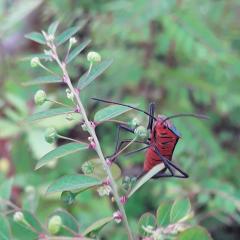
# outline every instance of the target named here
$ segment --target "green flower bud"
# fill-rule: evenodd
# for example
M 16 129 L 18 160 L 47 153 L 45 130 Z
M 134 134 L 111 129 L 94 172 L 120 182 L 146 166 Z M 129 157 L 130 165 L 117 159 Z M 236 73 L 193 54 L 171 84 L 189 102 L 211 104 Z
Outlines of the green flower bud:
M 14 221 L 20 223 L 20 222 L 24 222 L 25 218 L 24 219 L 24 214 L 20 211 L 18 211 L 14 213 L 13 218 Z
M 40 63 L 41 65 L 40 59 L 37 57 L 35 57 L 31 59 L 31 64 L 30 62 L 31 67 L 37 67 Z
M 111 192 L 112 191 L 111 186 L 107 185 L 102 185 L 104 186 L 100 186 L 97 190 L 98 194 L 100 195 L 98 196 L 102 196 L 100 197 L 107 195 L 105 196 L 109 196 L 109 195 Z
M 41 105 L 47 100 L 45 91 L 41 90 L 39 90 L 35 93 L 34 98 L 34 100 L 36 105 Z
M 148 132 L 146 128 L 142 126 L 140 126 L 135 129 L 134 134 L 135 134 L 139 137 L 144 139 L 145 138 L 148 136 Z
M 74 97 L 74 93 L 69 89 L 67 88 L 66 90 L 67 98 L 73 101 Z
M 7 174 L 10 168 L 10 164 L 7 158 L 1 158 L 0 161 L 0 172 L 4 174 Z
M 94 166 L 92 162 L 90 161 L 86 161 L 82 166 L 81 168 L 84 174 L 88 175 L 93 173 L 94 170 Z
M 92 51 L 88 53 L 87 56 L 87 60 L 90 62 L 100 62 L 101 60 L 101 55 L 99 53 Z
M 137 118 L 133 118 L 130 122 L 129 124 L 132 129 L 134 129 L 138 126 L 140 125 L 140 120 Z
M 75 118 L 73 118 L 73 114 L 69 113 L 66 115 L 66 119 L 70 121 L 71 121 Z
M 25 192 L 28 194 L 34 194 L 35 192 L 35 188 L 33 186 L 29 185 L 27 187 L 26 185 Z
M 58 233 L 60 231 L 62 224 L 62 218 L 60 216 L 56 215 L 55 215 L 51 217 L 48 223 L 48 230 L 50 233 L 50 234 L 54 235 Z
M 64 203 L 69 205 L 73 203 L 75 199 L 75 194 L 69 191 L 64 191 L 63 193 L 62 191 L 61 198 L 61 199 Z
M 88 131 L 87 127 L 85 123 L 84 122 L 81 126 L 83 130 L 84 131 Z
M 55 128 L 51 127 L 49 128 L 47 128 L 45 132 L 45 139 L 48 143 L 52 143 L 56 140 L 57 136 L 57 132 Z

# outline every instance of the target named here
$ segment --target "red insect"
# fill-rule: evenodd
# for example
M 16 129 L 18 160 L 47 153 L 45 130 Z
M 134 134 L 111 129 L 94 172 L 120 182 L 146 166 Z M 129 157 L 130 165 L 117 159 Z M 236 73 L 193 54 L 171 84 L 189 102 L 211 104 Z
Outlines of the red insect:
M 156 118 L 154 115 L 155 109 L 155 104 L 151 103 L 149 107 L 149 112 L 139 109 L 135 107 L 120 103 L 100 99 L 94 98 L 92 99 L 102 102 L 119 105 L 125 106 L 136 110 L 144 113 L 149 116 L 148 126 L 147 128 L 150 132 L 150 137 L 145 141 L 136 141 L 134 142 L 146 145 L 134 151 L 127 153 L 128 155 L 147 149 L 143 169 L 142 175 L 152 169 L 156 165 L 162 162 L 164 164 L 165 168 L 154 176 L 154 178 L 166 177 L 170 177 L 187 178 L 189 175 L 179 168 L 176 164 L 172 162 L 172 158 L 175 147 L 180 137 L 180 135 L 175 127 L 170 120 L 171 118 L 182 117 L 193 117 L 206 119 L 207 117 L 204 115 L 190 114 L 179 114 L 168 117 L 160 115 Z M 117 141 L 115 151 L 111 156 L 107 157 L 108 161 L 112 162 L 116 161 L 118 154 L 121 150 L 122 144 L 128 143 L 132 141 L 132 139 L 127 139 L 119 141 L 120 129 L 133 133 L 134 133 L 135 129 L 130 128 L 127 124 L 119 124 L 117 130 Z

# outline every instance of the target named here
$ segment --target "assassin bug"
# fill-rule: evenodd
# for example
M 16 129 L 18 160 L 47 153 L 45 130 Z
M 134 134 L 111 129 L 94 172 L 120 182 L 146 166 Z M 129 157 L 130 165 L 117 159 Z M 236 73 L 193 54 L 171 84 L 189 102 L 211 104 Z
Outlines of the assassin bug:
M 208 118 L 204 115 L 192 114 L 178 114 L 171 116 L 167 117 L 163 115 L 160 115 L 157 117 L 154 116 L 155 112 L 155 103 L 151 103 L 149 106 L 149 110 L 148 112 L 135 107 L 129 105 L 111 101 L 103 100 L 104 99 L 91 98 L 94 100 L 106 103 L 119 105 L 128 107 L 144 113 L 149 117 L 147 129 L 150 131 L 150 136 L 147 140 L 143 141 L 133 141 L 136 143 L 144 144 L 145 146 L 133 151 L 126 154 L 128 155 L 145 150 L 147 150 L 142 173 L 141 176 L 147 172 L 156 165 L 162 162 L 164 164 L 165 168 L 154 176 L 154 178 L 169 177 L 188 178 L 188 174 L 179 168 L 176 164 L 172 162 L 172 158 L 175 147 L 178 141 L 181 136 L 175 127 L 169 119 L 180 117 L 192 117 L 205 119 Z M 123 144 L 132 142 L 131 138 L 120 141 L 119 142 L 120 130 L 124 130 L 129 132 L 134 133 L 135 129 L 130 128 L 127 124 L 117 124 L 117 138 L 115 150 L 113 154 L 107 158 L 108 162 L 111 163 L 116 160 L 119 151 L 120 151 Z M 166 173 L 168 169 L 169 173 Z

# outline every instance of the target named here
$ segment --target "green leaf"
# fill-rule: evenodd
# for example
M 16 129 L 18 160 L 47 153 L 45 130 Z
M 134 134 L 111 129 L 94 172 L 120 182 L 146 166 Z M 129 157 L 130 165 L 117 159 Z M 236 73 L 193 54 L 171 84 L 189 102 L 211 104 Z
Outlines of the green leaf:
M 157 210 L 157 215 L 156 213 L 157 221 L 158 226 L 162 226 L 165 227 L 169 225 L 170 223 L 170 214 L 172 206 L 172 204 L 166 203 L 161 203 Z
M 59 24 L 59 21 L 53 21 L 55 22 L 51 23 L 48 29 L 48 34 L 51 35 L 55 35 L 57 29 Z
M 35 113 L 26 119 L 29 121 L 35 121 L 54 116 L 66 114 L 70 113 L 74 113 L 74 111 L 72 109 L 63 107 L 64 108 L 55 108 L 40 112 Z
M 0 119 L 0 130 L 1 128 L 0 134 L 0 138 L 6 138 L 10 137 L 15 136 L 19 133 L 21 129 L 18 127 L 16 123 L 9 121 L 5 119 Z
M 163 163 L 161 163 L 155 166 L 142 177 L 139 179 L 135 185 L 128 194 L 128 198 L 129 198 L 144 184 L 148 181 L 155 175 L 160 171 L 164 169 L 165 167 Z
M 3 240 L 11 240 L 12 238 L 11 236 L 9 224 L 6 218 L 2 215 L 0 215 L 0 239 Z
M 67 59 L 66 63 L 69 64 L 73 59 L 74 61 L 75 56 L 76 58 L 79 53 L 80 53 L 90 44 L 91 40 L 86 40 L 77 47 L 71 51 Z
M 69 155 L 88 148 L 88 144 L 82 143 L 70 143 L 63 145 L 51 151 L 42 157 L 38 162 L 35 168 L 35 170 L 38 169 L 53 160 L 59 158 Z
M 79 89 L 82 89 L 89 85 L 89 84 L 99 76 L 112 64 L 113 60 L 105 60 L 98 64 L 93 66 L 92 69 L 89 74 L 87 73 L 86 73 L 79 79 L 78 86 Z
M 187 198 L 181 199 L 183 198 L 175 200 L 175 201 L 172 207 L 170 214 L 170 221 L 172 224 L 177 222 L 184 218 L 191 210 L 191 204 L 189 199 Z
M 146 213 L 142 215 L 139 220 L 138 225 L 138 230 L 140 235 L 143 236 L 147 236 L 150 234 L 148 233 L 143 229 L 148 227 L 150 226 L 154 228 L 156 224 L 156 220 L 155 216 L 151 213 Z
M 186 230 L 182 232 L 177 236 L 176 240 L 212 240 L 212 239 L 208 232 L 203 228 L 199 226 L 197 226 L 195 227 L 189 228 Z
M 79 25 L 80 26 L 74 27 L 72 27 L 68 29 L 63 32 L 58 36 L 56 37 L 56 41 L 55 41 L 57 46 L 58 46 L 64 43 L 79 31 L 86 23 L 86 21 L 82 21 Z
M 94 121 L 99 122 L 103 121 L 107 121 L 108 120 L 116 117 L 130 110 L 132 110 L 131 108 L 124 106 L 116 105 L 113 105 L 106 107 L 100 110 L 96 113 L 94 117 Z M 138 105 L 136 104 L 128 104 L 134 107 L 135 107 Z
M 51 59 L 51 57 L 50 56 L 43 53 L 38 53 L 34 54 L 30 54 L 25 56 L 20 59 L 23 61 L 30 61 L 32 58 L 37 57 L 41 60 L 50 61 Z
M 0 186 L 0 198 L 8 200 L 10 199 L 11 195 L 12 188 L 13 184 L 13 178 L 12 178 L 5 180 Z
M 51 76 L 52 75 L 48 76 L 43 76 L 39 77 L 34 80 L 22 83 L 23 86 L 27 86 L 41 84 L 59 83 L 63 82 L 62 81 L 60 77 L 56 76 Z
M 91 187 L 97 186 L 103 184 L 101 183 L 103 182 L 98 179 L 88 176 L 80 174 L 75 174 L 77 175 L 68 175 L 60 178 L 50 185 L 47 191 L 47 193 L 52 193 L 56 192 L 69 191 L 79 190 Z
M 113 220 L 113 217 L 108 217 L 101 219 L 97 221 L 91 225 L 83 232 L 83 236 L 87 236 L 89 234 L 93 232 L 95 233 L 99 231 L 107 224 Z
M 25 35 L 25 39 L 26 38 L 41 44 L 46 44 L 46 41 L 44 37 L 41 33 L 36 32 L 32 32 L 30 33 Z

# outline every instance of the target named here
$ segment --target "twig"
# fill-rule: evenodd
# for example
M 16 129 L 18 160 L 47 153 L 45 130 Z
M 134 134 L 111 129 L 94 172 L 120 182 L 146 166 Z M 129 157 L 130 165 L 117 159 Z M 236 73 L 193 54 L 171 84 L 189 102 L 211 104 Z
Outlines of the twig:
M 53 44 L 49 44 L 50 49 L 51 48 L 53 57 L 58 64 L 62 71 L 64 80 L 68 86 L 68 87 L 74 94 L 75 100 L 76 98 L 77 107 L 79 110 L 81 114 L 89 133 L 93 139 L 93 140 L 95 144 L 95 149 L 102 163 L 103 167 L 107 174 L 112 188 L 112 192 L 116 201 L 118 207 L 120 211 L 122 216 L 123 222 L 127 231 L 129 240 L 133 240 L 134 239 L 131 232 L 128 222 L 124 207 L 123 206 L 120 200 L 120 198 L 118 193 L 117 186 L 115 182 L 109 167 L 106 162 L 104 156 L 102 152 L 101 147 L 95 132 L 95 128 L 90 122 L 88 118 L 84 107 L 79 96 L 79 94 L 73 86 L 71 80 L 69 76 L 66 68 L 66 64 L 61 62 L 58 56 L 55 45 Z

